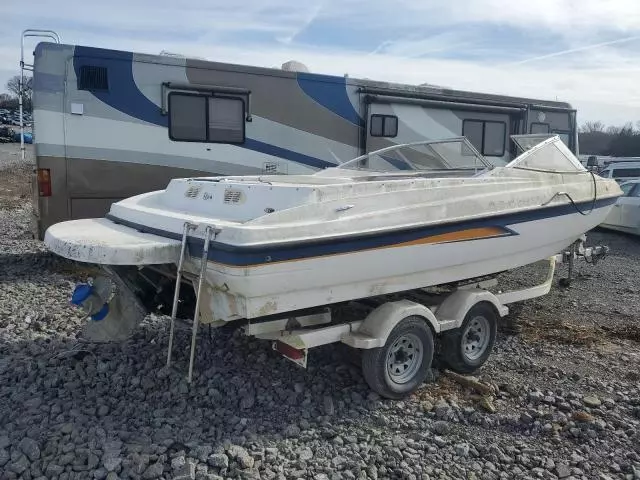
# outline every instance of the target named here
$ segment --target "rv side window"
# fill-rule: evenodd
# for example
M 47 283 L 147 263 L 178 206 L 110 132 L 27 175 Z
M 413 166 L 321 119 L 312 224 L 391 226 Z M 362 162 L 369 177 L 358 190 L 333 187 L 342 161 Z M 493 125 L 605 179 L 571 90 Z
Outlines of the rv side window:
M 208 97 L 201 95 L 169 93 L 169 135 L 172 140 L 181 141 L 192 141 L 207 142 L 207 124 L 206 120 L 207 114 L 206 106 Z
M 483 153 L 482 149 L 483 139 L 483 134 L 484 122 L 481 121 L 465 120 L 463 122 L 463 131 L 462 133 L 476 149 L 478 152 Z
M 218 97 L 209 98 L 208 117 L 208 142 L 239 143 L 244 142 L 245 130 L 244 105 L 243 100 L 238 98 Z
M 205 95 L 171 92 L 169 96 L 169 137 L 175 141 L 183 141 L 217 143 L 243 143 L 245 139 L 245 128 L 244 103 L 242 99 L 231 97 L 216 97 Z
M 503 156 L 505 152 L 505 146 L 506 124 L 501 122 L 485 122 L 484 141 L 482 154 L 488 156 Z
M 530 133 L 533 134 L 545 134 L 550 133 L 550 125 L 547 123 L 539 123 L 535 122 L 530 125 Z
M 396 116 L 388 115 L 373 114 L 371 117 L 370 136 L 375 137 L 396 137 L 398 132 L 398 119 Z
M 487 156 L 503 156 L 505 152 L 506 123 L 494 121 L 468 120 L 464 120 L 462 133 L 481 154 Z

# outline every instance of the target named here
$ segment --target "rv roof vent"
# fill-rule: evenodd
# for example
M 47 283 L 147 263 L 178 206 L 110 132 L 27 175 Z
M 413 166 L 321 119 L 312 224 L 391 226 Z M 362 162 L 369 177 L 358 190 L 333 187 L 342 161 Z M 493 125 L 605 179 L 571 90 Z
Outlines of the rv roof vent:
M 450 89 L 450 87 L 439 85 L 427 83 L 423 83 L 418 85 L 420 87 L 432 88 L 437 89 Z
M 172 57 L 185 58 L 186 56 L 180 53 L 176 53 L 167 51 L 166 50 L 162 50 L 159 54 L 161 56 L 168 56 Z
M 161 56 L 173 57 L 178 58 L 186 58 L 191 59 L 206 60 L 206 58 L 198 56 L 184 55 L 186 54 L 170 52 L 166 50 L 162 50 L 159 54 Z
M 282 64 L 282 70 L 289 71 L 304 72 L 308 73 L 309 69 L 302 63 L 295 60 L 291 60 Z

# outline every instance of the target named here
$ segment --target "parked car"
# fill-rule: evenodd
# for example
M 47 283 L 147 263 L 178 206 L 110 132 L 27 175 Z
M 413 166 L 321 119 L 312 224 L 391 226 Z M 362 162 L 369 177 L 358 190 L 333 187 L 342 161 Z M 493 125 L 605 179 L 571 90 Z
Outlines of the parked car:
M 637 235 L 640 235 L 640 179 L 622 183 L 620 187 L 625 194 L 617 200 L 613 208 L 600 227 L 629 233 Z
M 640 162 L 617 162 L 609 165 L 599 173 L 600 176 L 606 178 L 613 178 L 619 183 L 640 178 Z

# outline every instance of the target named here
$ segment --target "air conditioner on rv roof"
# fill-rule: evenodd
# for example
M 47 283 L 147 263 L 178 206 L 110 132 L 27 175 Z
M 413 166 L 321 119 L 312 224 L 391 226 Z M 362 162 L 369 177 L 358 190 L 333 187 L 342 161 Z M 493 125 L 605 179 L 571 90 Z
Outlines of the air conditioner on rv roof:
M 282 70 L 288 71 L 305 72 L 309 73 L 309 70 L 306 65 L 300 62 L 295 60 L 291 60 L 282 64 Z

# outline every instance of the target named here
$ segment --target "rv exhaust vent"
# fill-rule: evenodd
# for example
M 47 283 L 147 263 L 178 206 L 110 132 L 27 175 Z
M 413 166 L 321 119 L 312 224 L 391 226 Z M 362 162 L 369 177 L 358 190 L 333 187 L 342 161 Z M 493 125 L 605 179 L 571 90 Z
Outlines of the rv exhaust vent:
M 287 174 L 288 169 L 286 163 L 274 162 L 265 162 L 263 164 L 262 173 L 266 175 L 272 175 Z
M 242 193 L 240 190 L 226 189 L 224 195 L 224 203 L 229 204 L 235 204 L 239 203 L 242 197 Z
M 191 185 L 185 192 L 185 197 L 192 198 L 196 198 L 199 194 L 201 189 L 199 186 Z
M 272 162 L 266 162 L 264 165 L 263 169 L 263 173 L 268 175 L 271 174 L 277 174 L 278 172 L 278 163 Z
M 92 91 L 96 90 L 101 91 L 108 91 L 109 87 L 107 71 L 107 67 L 98 66 L 84 65 L 80 67 L 80 74 L 77 80 L 77 88 L 80 90 L 87 90 Z

